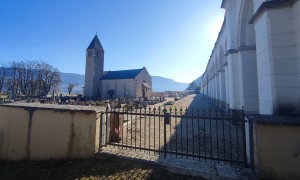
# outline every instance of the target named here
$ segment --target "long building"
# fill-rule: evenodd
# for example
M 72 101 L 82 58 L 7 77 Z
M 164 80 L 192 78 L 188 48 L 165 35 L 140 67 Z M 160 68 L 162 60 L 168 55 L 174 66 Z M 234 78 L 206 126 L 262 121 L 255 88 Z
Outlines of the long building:
M 221 6 L 225 11 L 225 15 L 224 22 L 202 78 L 201 83 L 201 93 L 227 104 L 233 109 L 241 109 L 243 106 L 246 111 L 263 114 L 280 115 L 300 115 L 300 2 L 296 0 L 223 0 Z

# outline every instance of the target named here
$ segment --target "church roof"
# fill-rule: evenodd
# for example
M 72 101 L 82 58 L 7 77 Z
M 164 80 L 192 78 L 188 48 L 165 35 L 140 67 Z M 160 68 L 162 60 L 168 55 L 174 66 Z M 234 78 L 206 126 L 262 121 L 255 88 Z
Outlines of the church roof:
M 124 70 L 116 71 L 109 71 L 104 75 L 100 78 L 100 80 L 104 80 L 119 79 L 134 79 L 143 69 L 143 68 L 141 69 Z
M 87 49 L 101 48 L 99 49 L 102 50 L 104 51 L 104 50 L 96 34 L 95 36 L 90 44 Z

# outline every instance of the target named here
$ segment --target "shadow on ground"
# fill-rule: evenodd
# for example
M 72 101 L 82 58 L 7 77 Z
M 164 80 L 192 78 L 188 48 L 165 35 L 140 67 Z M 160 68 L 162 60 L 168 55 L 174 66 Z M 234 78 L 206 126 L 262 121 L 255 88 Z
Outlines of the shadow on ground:
M 64 161 L 34 161 L 12 162 L 0 162 L 0 179 L 4 180 L 11 179 L 200 179 L 191 177 L 179 175 L 168 172 L 165 168 L 161 166 L 121 159 L 114 157 L 98 156 L 97 159 L 84 160 Z

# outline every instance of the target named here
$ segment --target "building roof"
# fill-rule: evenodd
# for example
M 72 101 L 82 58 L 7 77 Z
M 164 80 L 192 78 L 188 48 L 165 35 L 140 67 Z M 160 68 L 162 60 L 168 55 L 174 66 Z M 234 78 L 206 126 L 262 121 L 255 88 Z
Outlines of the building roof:
M 90 44 L 87 49 L 90 49 L 99 48 L 99 49 L 104 51 L 104 50 L 96 34 L 95 36 Z
M 127 70 L 113 71 L 109 71 L 104 75 L 100 78 L 100 80 L 104 80 L 119 79 L 134 79 L 144 68 L 140 69 L 135 69 Z

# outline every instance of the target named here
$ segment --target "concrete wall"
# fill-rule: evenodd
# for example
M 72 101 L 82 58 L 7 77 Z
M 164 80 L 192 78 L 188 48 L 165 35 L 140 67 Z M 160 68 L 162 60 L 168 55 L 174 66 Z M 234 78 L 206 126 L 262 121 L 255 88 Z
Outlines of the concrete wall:
M 96 111 L 90 110 L 78 110 L 47 108 L 12 106 L 0 106 L 0 160 L 18 161 L 19 160 L 37 160 L 60 159 L 66 159 L 89 158 L 93 157 L 95 152 L 99 149 L 99 134 L 100 118 Z
M 266 179 L 300 179 L 300 126 L 290 126 L 266 124 L 260 124 L 254 123 L 254 151 L 256 168 L 258 171 L 259 178 Z

